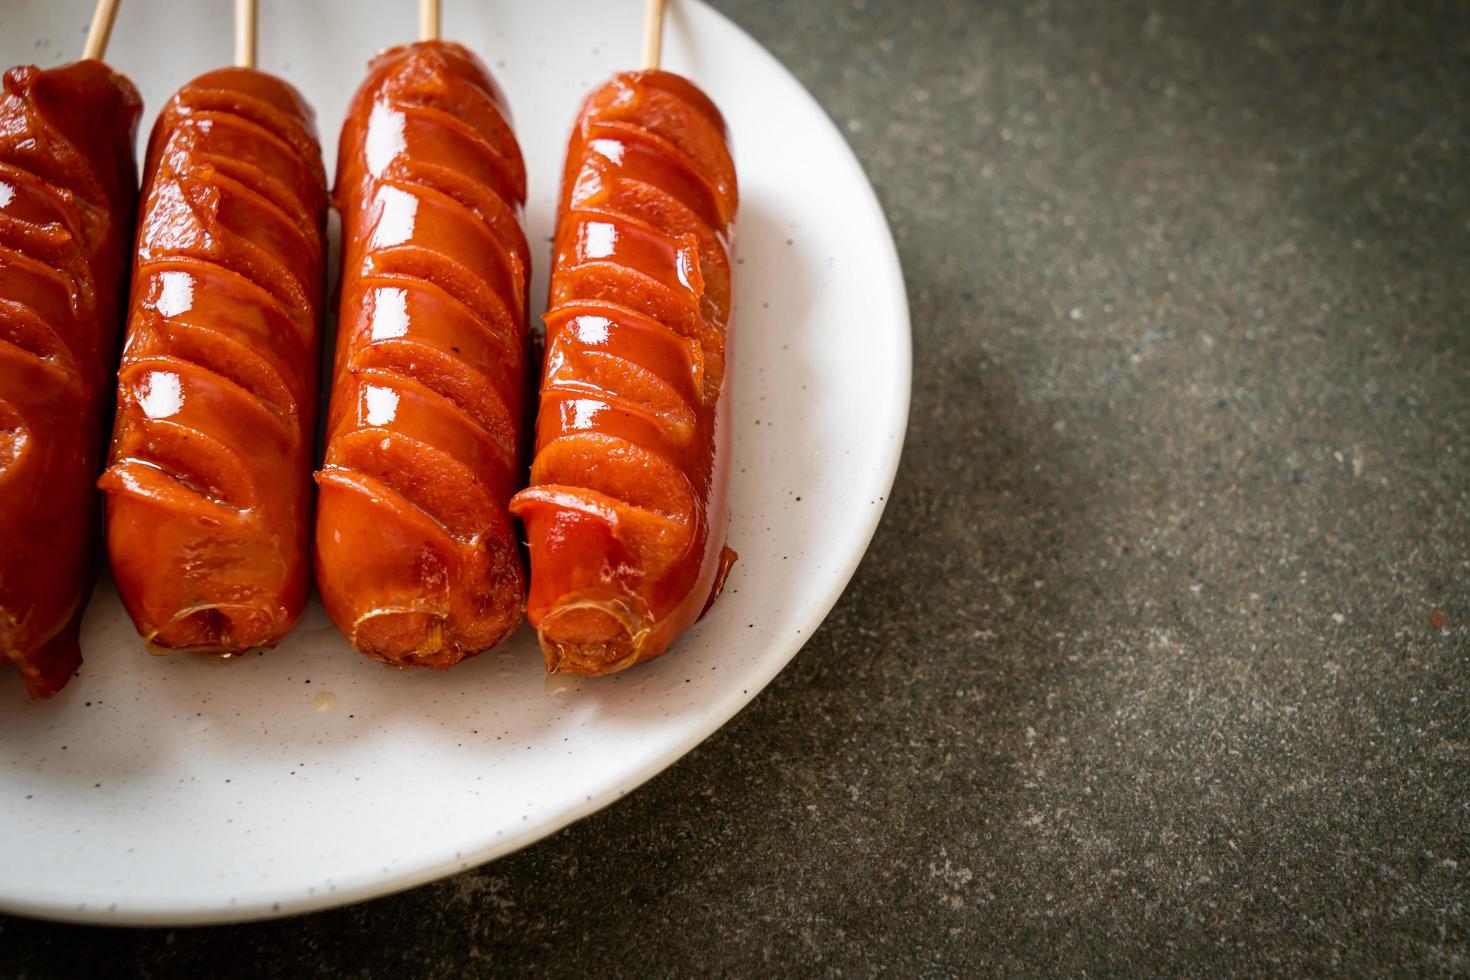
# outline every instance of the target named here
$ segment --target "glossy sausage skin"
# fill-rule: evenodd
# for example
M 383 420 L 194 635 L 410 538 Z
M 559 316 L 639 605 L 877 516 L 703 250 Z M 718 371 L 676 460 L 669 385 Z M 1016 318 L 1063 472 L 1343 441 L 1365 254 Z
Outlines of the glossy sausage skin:
M 728 440 L 727 331 L 731 313 L 731 245 L 738 192 L 723 119 L 708 98 L 683 77 L 658 70 L 617 75 L 586 99 L 571 137 L 562 191 L 546 324 L 547 344 L 531 484 L 511 502 L 527 530 L 532 574 L 527 616 L 538 629 L 548 670 L 595 674 L 611 673 L 663 652 L 717 596 L 735 553 L 726 548 Z
M 0 659 L 17 664 L 31 697 L 49 697 L 63 686 L 81 662 L 77 630 L 95 572 L 97 499 L 93 483 L 101 463 L 116 355 L 136 199 L 133 145 L 141 102 L 132 84 L 97 61 L 84 61 L 49 70 L 21 66 L 6 73 L 0 107 Z
M 231 68 L 207 73 L 184 86 L 165 106 L 150 139 L 111 461 L 99 484 L 107 492 L 107 547 L 119 592 L 140 633 L 157 648 L 183 648 L 228 654 L 278 642 L 298 617 L 309 591 L 310 472 L 314 447 L 326 189 L 312 112 L 291 85 L 256 70 Z
M 521 224 L 526 175 L 504 98 L 479 59 L 455 43 L 423 42 L 387 50 L 376 59 L 351 105 L 341 138 L 336 194 L 344 240 L 339 326 L 324 465 L 320 472 L 315 561 L 320 592 L 330 616 L 358 651 L 394 665 L 445 668 L 492 646 L 519 624 L 525 600 L 522 556 L 505 504 L 520 482 L 529 371 L 526 328 L 529 255 Z

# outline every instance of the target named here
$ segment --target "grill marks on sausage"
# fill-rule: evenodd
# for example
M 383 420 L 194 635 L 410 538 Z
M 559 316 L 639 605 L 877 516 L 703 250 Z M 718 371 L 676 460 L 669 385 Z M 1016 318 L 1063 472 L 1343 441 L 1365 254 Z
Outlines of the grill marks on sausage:
M 587 98 L 570 141 L 558 223 L 547 326 L 547 350 L 531 486 L 516 496 L 512 509 L 527 522 L 532 558 L 531 616 L 539 626 L 549 668 L 604 674 L 658 653 L 700 612 L 711 582 L 724 528 L 710 524 L 716 477 L 716 414 L 724 383 L 725 341 L 731 298 L 730 243 L 736 199 L 734 171 L 720 115 L 703 95 L 679 76 L 657 71 L 621 74 Z
M 361 470 L 417 506 L 462 542 L 473 547 L 492 510 L 514 490 L 519 404 L 507 404 L 524 368 L 524 312 L 528 272 L 523 234 L 511 234 L 498 218 L 519 212 L 523 200 L 481 192 L 474 207 L 463 202 L 479 177 L 491 172 L 503 191 L 516 188 L 506 157 L 490 140 L 509 131 L 494 125 L 481 132 L 443 111 L 400 101 L 423 91 L 417 87 L 394 92 L 391 82 L 373 109 L 380 126 L 384 111 L 404 117 L 404 143 L 354 202 L 360 210 L 365 247 L 351 255 L 353 289 L 372 288 L 374 302 L 402 303 L 403 332 L 392 336 L 351 336 L 346 350 L 347 382 L 356 391 L 334 406 L 323 478 L 331 478 L 335 469 Z M 495 352 L 473 359 L 451 350 L 462 342 Z M 439 493 L 442 482 L 456 483 L 459 492 Z M 398 453 L 375 447 L 383 441 L 402 446 Z M 461 494 L 480 506 L 449 503 Z M 432 483 L 421 479 L 419 471 L 436 473 Z M 420 162 L 429 159 L 451 161 L 446 165 Z M 487 113 L 472 114 L 484 124 Z
M 78 373 L 78 363 L 94 360 L 95 339 L 84 336 L 85 325 L 96 315 L 97 285 L 90 258 L 110 220 L 100 188 L 60 162 L 79 164 L 81 154 L 36 111 L 26 113 L 37 140 L 52 143 L 53 155 L 30 153 L 10 142 L 0 144 L 0 183 L 5 206 L 0 207 L 0 370 L 7 382 L 0 390 L 0 402 L 12 398 L 5 438 L 13 451 L 29 441 L 26 408 L 66 394 L 77 397 L 85 383 L 95 381 Z M 0 481 L 21 458 L 18 451 L 0 452 Z M 30 171 L 17 163 L 26 163 L 43 172 Z M 77 193 L 98 195 L 91 200 Z
M 77 634 L 79 614 L 94 572 L 94 481 L 103 445 L 104 413 L 117 344 L 118 322 L 136 193 L 132 143 L 141 103 L 130 82 L 98 63 L 82 62 L 50 70 L 22 66 L 6 73 L 0 100 L 0 541 L 0 660 L 17 663 L 32 697 L 49 697 L 65 683 L 80 662 Z
M 274 643 L 290 628 L 304 603 L 308 586 L 309 478 L 314 436 L 326 190 L 311 110 L 288 84 L 252 69 L 227 69 L 206 74 L 182 88 L 167 104 L 152 133 L 134 279 L 134 302 L 119 380 L 119 406 L 111 464 L 99 484 L 109 493 L 109 542 L 120 591 L 141 632 L 158 645 L 228 652 Z
M 519 483 L 527 359 L 525 319 L 530 257 L 520 219 L 525 197 L 525 170 L 502 97 L 481 63 L 458 45 L 424 41 L 380 54 L 354 101 L 342 136 L 337 193 L 344 223 L 342 306 L 326 455 L 321 472 L 317 541 L 318 578 L 328 612 L 360 651 L 395 664 L 447 667 L 494 644 L 518 622 L 524 593 L 517 544 L 505 505 Z

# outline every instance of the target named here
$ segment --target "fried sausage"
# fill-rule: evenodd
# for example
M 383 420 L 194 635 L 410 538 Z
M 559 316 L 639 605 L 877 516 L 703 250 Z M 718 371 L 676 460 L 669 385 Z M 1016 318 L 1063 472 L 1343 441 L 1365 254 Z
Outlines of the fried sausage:
M 0 657 L 18 665 L 31 697 L 49 697 L 63 686 L 81 662 L 77 636 L 81 617 L 95 574 L 97 500 L 93 484 L 101 464 L 136 205 L 136 170 L 133 147 L 141 103 L 133 84 L 98 61 L 84 61 L 49 70 L 26 66 L 7 71 L 0 106 Z
M 521 225 L 526 175 L 505 99 L 478 58 L 457 44 L 433 41 L 393 48 L 377 57 L 351 105 L 341 138 L 336 192 L 344 240 L 339 326 L 324 465 L 320 472 L 315 563 L 320 593 L 330 616 L 358 651 L 394 665 L 446 668 L 495 644 L 520 622 L 524 603 L 523 562 L 506 502 L 520 484 L 529 371 L 526 329 L 529 253 Z
M 152 133 L 146 166 L 128 330 L 118 385 L 118 407 L 110 465 L 99 482 L 107 497 L 107 544 L 118 591 L 140 633 L 153 645 L 230 654 L 275 643 L 293 626 L 309 593 L 309 531 L 324 266 L 325 178 L 311 110 L 290 84 L 253 69 L 230 68 L 207 73 L 186 85 L 167 103 Z
M 716 597 L 735 554 L 725 546 L 729 449 L 727 344 L 731 305 L 731 250 L 738 189 L 723 119 L 711 101 L 688 80 L 663 70 L 619 74 L 585 100 L 570 140 L 560 204 L 546 326 L 547 344 L 530 486 L 512 499 L 511 510 L 525 522 L 532 573 L 527 615 L 538 630 L 548 670 L 595 674 L 611 673 L 664 652 Z

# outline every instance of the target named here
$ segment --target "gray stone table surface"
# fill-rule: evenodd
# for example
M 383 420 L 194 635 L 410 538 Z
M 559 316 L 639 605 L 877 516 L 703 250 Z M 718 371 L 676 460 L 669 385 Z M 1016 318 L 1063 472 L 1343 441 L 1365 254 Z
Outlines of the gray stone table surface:
M 1470 971 L 1470 145 L 1470 8 L 1456 3 L 1294 2 L 789 2 L 731 0 L 720 5 L 791 67 L 844 129 L 880 193 L 901 251 L 914 322 L 915 388 L 905 459 L 874 545 L 827 623 L 777 681 L 720 733 L 628 799 L 509 859 L 403 895 L 299 919 L 219 929 L 118 931 L 0 921 L 0 975 L 48 977 L 104 968 L 151 976 L 522 973 L 570 975 L 1101 973 L 1122 972 Z

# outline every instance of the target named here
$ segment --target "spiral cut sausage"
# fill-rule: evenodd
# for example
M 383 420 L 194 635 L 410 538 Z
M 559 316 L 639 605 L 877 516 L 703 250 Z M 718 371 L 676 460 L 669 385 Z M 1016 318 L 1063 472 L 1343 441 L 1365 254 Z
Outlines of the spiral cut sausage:
M 17 664 L 31 697 L 49 697 L 64 685 L 82 661 L 77 640 L 81 614 L 95 574 L 96 493 L 93 485 L 101 460 L 118 341 L 136 195 L 133 144 L 141 103 L 133 84 L 97 61 L 84 61 L 49 70 L 22 66 L 6 72 L 0 108 L 0 658 Z
M 344 251 L 338 337 L 324 466 L 318 474 L 317 579 L 327 613 L 359 651 L 393 665 L 446 668 L 495 644 L 520 622 L 524 601 L 522 557 L 505 504 L 519 483 L 529 371 L 526 328 L 529 252 L 519 218 L 525 197 L 525 171 L 504 98 L 479 59 L 457 44 L 424 41 L 380 54 L 352 103 L 340 142 L 337 201 L 343 220 Z
M 170 99 L 153 130 L 147 162 L 128 332 L 118 386 L 118 409 L 110 465 L 99 482 L 108 498 L 108 548 L 118 590 L 140 633 L 156 647 L 232 653 L 276 643 L 297 619 L 309 591 L 310 472 L 314 447 L 326 188 L 311 110 L 289 84 L 253 69 L 223 69 L 196 78 Z
M 536 449 L 529 485 L 511 503 L 527 529 L 532 573 L 527 616 L 538 629 L 548 670 L 596 674 L 611 673 L 663 652 L 713 601 L 735 556 L 724 544 L 727 523 L 728 443 L 727 329 L 731 311 L 731 246 L 738 191 L 723 119 L 709 99 L 684 78 L 661 70 L 620 74 L 586 99 L 570 140 L 555 243 Z

